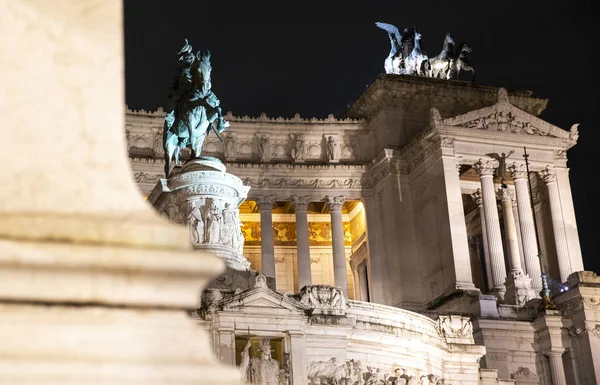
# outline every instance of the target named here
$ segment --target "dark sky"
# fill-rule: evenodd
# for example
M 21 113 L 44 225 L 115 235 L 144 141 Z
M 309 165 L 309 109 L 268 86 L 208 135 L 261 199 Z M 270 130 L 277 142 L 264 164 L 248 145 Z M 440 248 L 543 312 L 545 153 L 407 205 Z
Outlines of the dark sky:
M 541 118 L 568 130 L 573 123 L 579 123 L 580 142 L 568 154 L 573 195 L 586 270 L 600 271 L 600 248 L 596 239 L 596 224 L 600 214 L 600 184 L 597 165 L 600 137 L 593 118 L 599 103 L 600 71 L 598 48 L 598 22 L 591 1 L 485 1 L 477 0 L 433 1 L 276 1 L 191 1 L 125 0 L 126 101 L 130 108 L 151 110 L 167 105 L 163 87 L 177 64 L 175 54 L 181 47 L 186 36 L 195 50 L 211 49 L 213 70 L 212 75 L 213 88 L 225 111 L 231 111 L 236 115 L 258 116 L 263 111 L 269 116 L 292 117 L 296 112 L 305 117 L 325 117 L 330 113 L 339 116 L 383 70 L 383 62 L 389 51 L 389 41 L 386 33 L 375 26 L 376 21 L 391 23 L 401 28 L 416 26 L 422 34 L 422 45 L 431 57 L 439 53 L 445 34 L 450 32 L 458 45 L 465 40 L 473 50 L 468 62 L 477 70 L 476 83 L 513 89 L 533 90 L 534 96 L 551 99 Z

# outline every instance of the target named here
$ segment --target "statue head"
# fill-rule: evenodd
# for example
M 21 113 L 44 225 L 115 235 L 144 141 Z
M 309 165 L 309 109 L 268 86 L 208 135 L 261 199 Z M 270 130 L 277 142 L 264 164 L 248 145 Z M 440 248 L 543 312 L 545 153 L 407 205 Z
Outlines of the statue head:
M 261 354 L 261 358 L 265 360 L 267 360 L 271 359 L 271 352 L 272 352 L 269 339 L 265 338 L 265 339 L 260 340 L 259 347 Z

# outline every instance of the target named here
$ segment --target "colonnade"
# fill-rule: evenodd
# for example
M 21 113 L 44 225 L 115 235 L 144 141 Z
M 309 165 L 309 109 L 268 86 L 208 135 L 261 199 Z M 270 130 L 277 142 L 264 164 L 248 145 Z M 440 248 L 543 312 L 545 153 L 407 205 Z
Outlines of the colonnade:
M 348 284 L 344 238 L 342 207 L 345 200 L 344 196 L 326 196 L 325 201 L 330 211 L 332 238 L 332 247 L 334 278 L 334 284 L 340 288 L 348 299 Z M 307 209 L 309 203 L 315 199 L 310 196 L 293 196 L 291 202 L 296 214 L 296 233 L 298 278 L 299 288 L 312 284 Z M 265 276 L 275 278 L 275 265 L 272 212 L 273 206 L 278 197 L 272 195 L 266 196 L 256 196 L 256 201 L 260 212 L 262 272 Z
M 498 161 L 481 159 L 472 166 L 479 175 L 481 186 L 472 196 L 475 202 L 479 206 L 484 247 L 484 257 L 486 264 L 486 275 L 493 293 L 503 296 L 507 274 L 504 255 L 504 247 L 507 247 L 508 274 L 514 278 L 527 274 L 531 279 L 531 285 L 537 293 L 542 288 L 541 271 L 537 238 L 529 190 L 529 176 L 524 164 L 514 163 L 507 168 L 514 182 L 514 189 L 509 186 L 502 186 L 497 190 L 494 184 L 494 172 L 498 166 Z M 568 276 L 572 271 L 561 205 L 554 167 L 548 166 L 539 172 L 547 188 L 553 231 L 561 282 L 565 282 Z M 504 232 L 505 242 L 503 242 L 499 218 L 497 201 L 500 201 L 504 224 Z

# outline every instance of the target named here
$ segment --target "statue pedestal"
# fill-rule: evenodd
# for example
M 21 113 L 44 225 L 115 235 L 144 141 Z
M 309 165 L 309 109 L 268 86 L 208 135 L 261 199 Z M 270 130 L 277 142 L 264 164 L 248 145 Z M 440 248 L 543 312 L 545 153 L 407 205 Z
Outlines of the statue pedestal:
M 508 274 L 505 284 L 506 288 L 506 292 L 504 300 L 507 304 L 523 306 L 529 301 L 538 297 L 532 288 L 531 283 L 531 278 L 522 271 Z
M 219 159 L 212 157 L 201 156 L 188 161 L 167 179 L 161 179 L 150 195 L 148 199 L 157 209 L 161 213 L 172 221 L 181 224 L 185 224 L 189 227 L 191 244 L 196 249 L 212 253 L 224 260 L 230 269 L 244 271 L 249 269 L 250 263 L 243 255 L 244 236 L 242 232 L 238 206 L 246 199 L 249 187 L 243 185 L 242 180 L 232 174 L 226 173 L 226 169 Z

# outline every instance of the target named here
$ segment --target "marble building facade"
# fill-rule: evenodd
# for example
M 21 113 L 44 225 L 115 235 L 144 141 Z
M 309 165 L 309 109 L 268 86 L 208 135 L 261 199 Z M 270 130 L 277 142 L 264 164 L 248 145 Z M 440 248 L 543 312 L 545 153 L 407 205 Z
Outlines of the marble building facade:
M 206 139 L 203 154 L 220 158 L 228 172 L 240 178 L 249 189 L 239 213 L 244 241 L 243 255 L 250 261 L 250 268 L 275 281 L 275 292 L 260 284 L 245 291 L 212 295 L 197 320 L 213 332 L 213 347 L 222 361 L 237 365 L 246 340 L 270 336 L 282 368 L 287 354 L 297 351 L 288 374 L 295 385 L 316 377 L 315 367 L 336 367 L 328 361 L 371 363 L 361 370 L 393 376 L 406 368 L 422 377 L 438 373 L 453 383 L 595 384 L 599 373 L 592 353 L 598 348 L 598 336 L 600 280 L 593 274 L 584 271 L 568 175 L 566 151 L 578 142 L 577 124 L 566 131 L 537 117 L 546 108 L 547 100 L 534 97 L 530 91 L 511 91 L 459 82 L 383 74 L 350 106 L 345 118 L 285 118 L 225 116 L 231 125 L 223 134 L 223 144 L 213 135 Z M 127 111 L 125 130 L 133 175 L 143 195 L 148 197 L 163 177 L 162 128 L 165 111 Z M 321 317 L 308 302 L 307 287 L 333 286 L 347 302 L 334 319 Z M 538 242 L 558 310 L 538 311 L 541 269 L 538 254 Z M 411 341 L 427 344 L 428 364 L 424 366 L 422 357 L 400 348 Z M 455 345 L 463 348 L 465 368 L 452 367 Z M 529 174 L 522 155 L 525 146 L 529 155 Z M 323 349 L 316 341 L 324 338 L 331 340 Z M 454 323 L 444 335 L 445 321 Z M 533 207 L 529 199 L 529 185 L 533 192 Z

